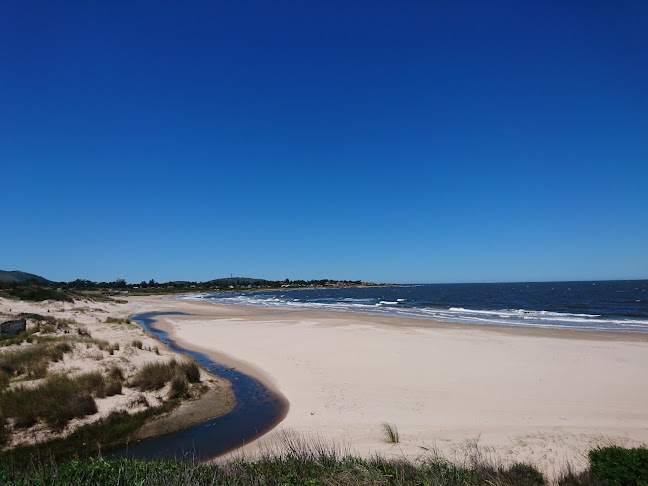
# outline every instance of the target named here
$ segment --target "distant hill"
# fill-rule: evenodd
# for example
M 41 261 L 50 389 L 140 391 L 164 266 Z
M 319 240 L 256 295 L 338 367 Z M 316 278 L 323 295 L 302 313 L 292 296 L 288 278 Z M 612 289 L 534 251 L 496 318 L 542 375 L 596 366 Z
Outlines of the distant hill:
M 8 271 L 0 270 L 0 282 L 11 283 L 21 283 L 32 282 L 42 284 L 49 284 L 53 282 L 44 278 L 40 276 L 24 272 L 18 271 Z

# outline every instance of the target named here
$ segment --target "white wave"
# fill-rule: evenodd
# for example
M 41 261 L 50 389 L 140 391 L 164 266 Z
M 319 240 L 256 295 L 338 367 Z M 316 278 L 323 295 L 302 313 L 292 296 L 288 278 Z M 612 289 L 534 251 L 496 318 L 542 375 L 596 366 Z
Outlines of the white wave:
M 373 314 L 398 316 L 423 319 L 432 319 L 451 322 L 564 329 L 641 332 L 648 332 L 648 320 L 604 318 L 599 314 L 566 313 L 520 309 L 501 309 L 489 310 L 458 307 L 445 308 L 423 307 L 413 307 L 401 305 L 407 299 L 382 300 L 377 303 L 375 299 L 346 297 L 340 298 L 320 298 L 318 302 L 294 299 L 292 294 L 258 295 L 251 294 L 233 295 L 194 294 L 178 297 L 184 299 L 202 298 L 216 304 L 299 309 L 311 309 L 369 313 Z

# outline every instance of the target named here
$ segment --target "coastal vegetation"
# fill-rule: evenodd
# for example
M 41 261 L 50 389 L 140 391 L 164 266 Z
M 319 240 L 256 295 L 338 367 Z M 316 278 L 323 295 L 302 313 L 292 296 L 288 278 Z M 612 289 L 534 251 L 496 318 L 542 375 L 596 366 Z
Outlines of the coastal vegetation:
M 95 455 L 104 450 L 123 444 L 146 422 L 155 417 L 172 411 L 185 399 L 201 396 L 209 387 L 201 382 L 200 369 L 196 363 L 187 359 L 169 359 L 168 353 L 161 354 L 157 346 L 143 346 L 143 339 L 153 342 L 138 326 L 130 326 L 130 319 L 119 317 L 106 318 L 104 322 L 97 323 L 97 314 L 83 316 L 87 323 L 79 323 L 68 315 L 79 310 L 73 309 L 61 315 L 56 303 L 50 303 L 44 308 L 53 314 L 24 313 L 19 316 L 27 321 L 27 329 L 19 335 L 0 335 L 0 456 L 0 460 L 19 463 L 44 448 L 53 459 L 60 460 L 81 455 Z M 117 395 L 118 406 L 99 414 L 99 400 Z M 112 341 L 115 337 L 123 343 Z M 112 336 L 110 340 L 100 338 Z
M 167 383 L 176 381 L 176 387 L 179 386 L 179 381 L 185 380 L 190 383 L 198 383 L 200 380 L 200 370 L 194 361 L 178 362 L 174 359 L 169 362 L 165 363 L 156 362 L 147 364 L 138 371 L 131 381 L 131 385 L 138 388 L 141 391 L 147 391 L 158 390 L 164 387 Z
M 53 460 L 42 455 L 27 462 L 14 462 L 3 460 L 0 464 L 0 483 L 11 485 L 36 484 L 55 485 L 117 484 L 166 485 L 369 485 L 391 486 L 420 485 L 477 486 L 538 486 L 552 484 L 563 486 L 639 486 L 647 484 L 648 472 L 646 465 L 647 449 L 625 449 L 610 447 L 592 450 L 589 454 L 589 467 L 583 471 L 576 473 L 568 466 L 565 471 L 550 479 L 531 464 L 517 463 L 506 465 L 477 451 L 455 463 L 434 454 L 413 461 L 405 458 L 388 459 L 378 456 L 365 459 L 348 454 L 338 448 L 313 441 L 309 442 L 289 439 L 280 453 L 267 453 L 254 459 L 239 458 L 210 464 L 198 463 L 194 457 L 186 461 L 167 460 L 163 461 L 110 460 L 100 457 L 81 457 L 66 461 Z
M 272 280 L 244 277 L 218 278 L 203 282 L 191 281 L 178 281 L 158 282 L 153 279 L 136 283 L 127 283 L 123 278 L 112 281 L 93 282 L 89 280 L 79 279 L 67 282 L 54 282 L 39 276 L 22 272 L 9 272 L 0 270 L 0 295 L 9 298 L 38 302 L 48 300 L 72 302 L 81 299 L 101 301 L 116 301 L 111 296 L 124 294 L 137 295 L 150 295 L 189 292 L 225 292 L 258 289 L 338 287 L 361 286 L 373 286 L 378 284 L 356 280 L 316 279 L 306 280 Z
M 382 425 L 384 436 L 385 442 L 394 444 L 399 443 L 400 439 L 399 435 L 398 430 L 394 425 L 384 422 Z

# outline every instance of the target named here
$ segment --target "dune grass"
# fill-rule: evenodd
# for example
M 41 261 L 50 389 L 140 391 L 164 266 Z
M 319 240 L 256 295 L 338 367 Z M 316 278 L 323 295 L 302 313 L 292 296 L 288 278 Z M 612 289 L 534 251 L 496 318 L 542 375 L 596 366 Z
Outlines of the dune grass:
M 16 335 L 0 335 L 0 347 L 16 345 L 22 344 L 24 342 L 31 342 L 34 334 L 40 331 L 39 327 L 34 327 Z
M 85 374 L 72 378 L 62 374 L 52 374 L 39 386 L 34 388 L 26 387 L 18 387 L 5 390 L 0 396 L 0 408 L 5 418 L 14 418 L 16 427 L 29 427 L 40 421 L 47 423 L 53 430 L 62 430 L 71 419 L 82 417 L 96 413 L 97 409 L 93 396 L 106 396 L 106 384 L 103 377 L 99 372 Z
M 63 465 L 72 458 L 92 458 L 126 443 L 128 437 L 146 422 L 156 416 L 170 412 L 181 403 L 177 400 L 169 400 L 156 407 L 150 407 L 142 411 L 131 414 L 123 411 L 113 412 L 105 418 L 75 429 L 70 435 L 34 445 L 24 445 L 0 452 L 0 470 L 5 466 L 10 465 L 17 471 L 23 471 L 27 470 L 41 459 L 49 463 L 56 461 Z M 16 484 L 69 484 L 65 482 L 58 482 L 54 477 L 40 483 L 31 479 L 28 481 L 20 482 Z M 76 484 L 102 484 L 90 482 L 81 482 Z M 4 484 L 2 473 L 0 472 L 0 484 Z
M 105 321 L 105 323 L 125 324 L 130 324 L 131 320 L 127 318 L 123 318 L 107 317 Z
M 9 376 L 5 371 L 1 370 L 0 371 L 0 392 L 9 385 L 10 381 L 10 377 Z
M 384 441 L 387 443 L 395 444 L 399 443 L 400 437 L 399 439 L 399 434 L 398 430 L 395 425 L 389 424 L 385 422 L 381 424 L 383 431 Z
M 564 474 L 557 476 L 552 483 L 534 466 L 524 463 L 504 464 L 495 460 L 485 461 L 482 456 L 474 457 L 468 456 L 457 464 L 433 453 L 414 461 L 404 458 L 387 459 L 376 455 L 367 459 L 354 456 L 347 451 L 319 440 L 286 435 L 281 449 L 250 459 L 240 456 L 234 459 L 207 464 L 197 462 L 196 456 L 190 454 L 185 461 L 167 460 L 163 461 L 109 460 L 99 457 L 81 458 L 60 462 L 45 454 L 31 456 L 33 460 L 20 462 L 5 459 L 0 462 L 0 481 L 9 484 L 57 484 L 64 485 L 108 484 L 167 485 L 235 485 L 239 486 L 286 485 L 335 486 L 339 485 L 410 486 L 428 485 L 449 486 L 540 486 L 550 484 L 562 486 L 626 486 L 647 484 L 648 473 L 633 466 L 635 458 L 642 456 L 645 451 L 629 450 L 614 451 L 607 448 L 598 453 L 605 458 L 597 460 L 590 451 L 590 468 L 578 474 Z M 610 460 L 615 474 L 611 479 L 600 475 L 596 468 Z M 105 422 L 102 427 L 119 418 L 115 417 Z
M 71 352 L 73 348 L 69 342 L 55 342 L 53 343 L 37 343 L 23 349 L 19 349 L 10 351 L 0 354 L 0 370 L 6 373 L 10 376 L 25 374 L 33 378 L 43 378 L 47 373 L 47 368 L 50 362 L 56 362 L 61 360 L 64 354 Z
M 147 419 L 174 406 L 170 401 L 162 407 L 148 409 L 132 416 L 122 413 L 113 413 L 108 418 L 81 428 L 66 438 L 34 446 L 28 446 L 0 453 L 0 484 L 29 484 L 84 485 L 88 484 L 189 485 L 236 485 L 240 486 L 281 485 L 349 485 L 412 486 L 417 485 L 462 486 L 538 486 L 550 484 L 561 486 L 627 486 L 648 484 L 647 449 L 623 449 L 611 447 L 590 451 L 590 468 L 576 474 L 568 468 L 551 482 L 533 464 L 523 463 L 507 464 L 476 448 L 469 451 L 464 458 L 451 462 L 433 451 L 414 460 L 404 457 L 389 459 L 379 456 L 364 458 L 353 456 L 347 449 L 332 445 L 317 437 L 304 437 L 290 432 L 278 433 L 278 447 L 250 460 L 241 454 L 230 460 L 207 464 L 197 462 L 198 456 L 187 454 L 184 461 L 166 461 L 106 460 L 96 455 L 125 438 Z
M 176 377 L 176 391 L 180 391 L 181 381 L 182 378 L 190 383 L 197 383 L 200 379 L 200 372 L 198 367 L 194 361 L 183 361 L 179 362 L 173 359 L 171 361 L 164 363 L 155 362 L 144 365 L 131 380 L 131 385 L 137 388 L 141 391 L 151 391 L 158 390 L 162 388 Z
M 7 481 L 26 480 L 39 484 L 62 484 L 71 485 L 94 484 L 186 485 L 409 485 L 503 486 L 507 485 L 533 486 L 546 484 L 544 476 L 532 466 L 519 464 L 508 467 L 482 464 L 479 468 L 454 464 L 440 457 L 431 457 L 415 462 L 404 459 L 386 459 L 378 456 L 368 459 L 364 459 L 346 454 L 336 447 L 327 445 L 320 441 L 303 441 L 291 439 L 282 452 L 265 454 L 254 460 L 237 459 L 224 463 L 207 465 L 197 463 L 191 454 L 188 461 L 158 461 L 148 462 L 128 460 L 111 461 L 99 458 L 91 458 L 60 463 L 48 461 L 33 462 L 22 468 L 17 467 L 0 469 L 0 477 Z

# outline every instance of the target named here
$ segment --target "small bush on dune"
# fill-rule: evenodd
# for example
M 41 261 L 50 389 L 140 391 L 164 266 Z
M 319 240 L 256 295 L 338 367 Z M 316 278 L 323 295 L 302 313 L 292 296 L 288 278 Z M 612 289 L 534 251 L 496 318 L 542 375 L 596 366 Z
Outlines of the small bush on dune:
M 175 398 L 186 398 L 189 394 L 189 383 L 185 376 L 179 375 L 175 375 L 171 380 L 171 388 L 168 397 L 172 399 Z
M 108 376 L 114 379 L 119 380 L 123 380 L 124 378 L 124 374 L 123 369 L 118 366 L 114 365 L 108 371 Z
M 50 316 L 44 316 L 40 314 L 34 313 L 21 313 L 20 316 L 26 319 L 29 319 L 37 321 L 47 321 L 51 323 L 55 323 L 55 318 L 54 318 Z
M 11 430 L 7 427 L 6 420 L 2 414 L 0 414 L 0 447 L 4 446 L 8 441 L 11 435 Z
M 533 466 L 525 463 L 516 463 L 498 475 L 504 478 L 508 483 L 523 486 L 541 486 L 547 483 L 543 474 Z
M 131 342 L 131 346 L 140 349 L 142 349 L 143 345 L 142 341 L 137 339 Z
M 97 394 L 95 395 L 102 398 L 105 396 L 105 392 L 106 382 L 104 376 L 99 372 L 91 372 L 75 377 L 74 379 L 80 388 L 87 392 L 91 394 Z
M 198 383 L 200 380 L 200 370 L 197 364 L 193 361 L 184 361 L 179 366 L 182 372 L 190 383 Z
M 130 319 L 126 318 L 107 317 L 105 321 L 107 323 L 125 324 L 129 324 L 131 323 Z
M 42 334 L 48 334 L 55 333 L 57 329 L 56 328 L 56 327 L 50 324 L 46 324 L 42 326 L 40 326 L 39 331 Z
M 184 380 L 192 383 L 196 383 L 200 381 L 200 371 L 195 362 L 179 362 L 172 360 L 166 363 L 149 363 L 139 370 L 132 380 L 132 385 L 140 389 L 140 391 L 149 391 L 158 390 L 162 388 L 177 375 L 181 376 Z
M 605 483 L 593 475 L 591 469 L 583 470 L 585 471 L 575 472 L 569 463 L 566 469 L 557 479 L 557 484 L 560 486 L 605 486 Z
M 101 373 L 90 373 L 72 379 L 62 374 L 50 375 L 41 386 L 34 388 L 21 387 L 7 390 L 0 395 L 0 408 L 6 416 L 15 419 L 16 426 L 21 427 L 31 426 L 40 420 L 45 421 L 51 428 L 59 430 L 64 428 L 71 419 L 96 413 L 97 409 L 92 394 L 105 395 L 105 384 Z
M 22 300 L 35 301 L 54 300 L 61 301 L 74 302 L 73 298 L 65 292 L 39 287 L 25 286 L 21 286 L 16 288 L 8 290 L 6 295 L 10 295 Z
M 122 384 L 119 380 L 115 379 L 110 379 L 106 382 L 105 393 L 106 396 L 110 396 L 117 395 L 122 393 Z
M 77 327 L 77 332 L 80 336 L 91 337 L 91 334 L 87 327 L 83 326 L 78 328 Z
M 10 379 L 8 374 L 4 371 L 0 370 L 0 391 L 7 387 L 9 385 Z
M 55 343 L 38 343 L 27 348 L 9 352 L 0 355 L 0 370 L 10 375 L 19 375 L 26 374 L 35 378 L 40 378 L 46 375 L 47 368 L 49 363 L 60 361 L 64 355 L 72 350 L 70 343 L 64 342 L 57 342 Z
M 615 446 L 613 447 L 599 448 L 589 451 L 590 470 L 595 477 L 601 480 L 606 484 L 612 486 L 623 486 L 648 485 L 648 448 L 640 448 L 626 449 Z
M 141 394 L 139 394 L 130 400 L 129 404 L 128 404 L 130 408 L 134 408 L 140 406 L 144 406 L 148 408 L 150 405 L 145 395 Z
M 132 385 L 140 389 L 140 391 L 149 391 L 158 390 L 164 387 L 172 378 L 175 374 L 176 362 L 173 360 L 167 363 L 148 363 L 142 367 L 132 380 Z

